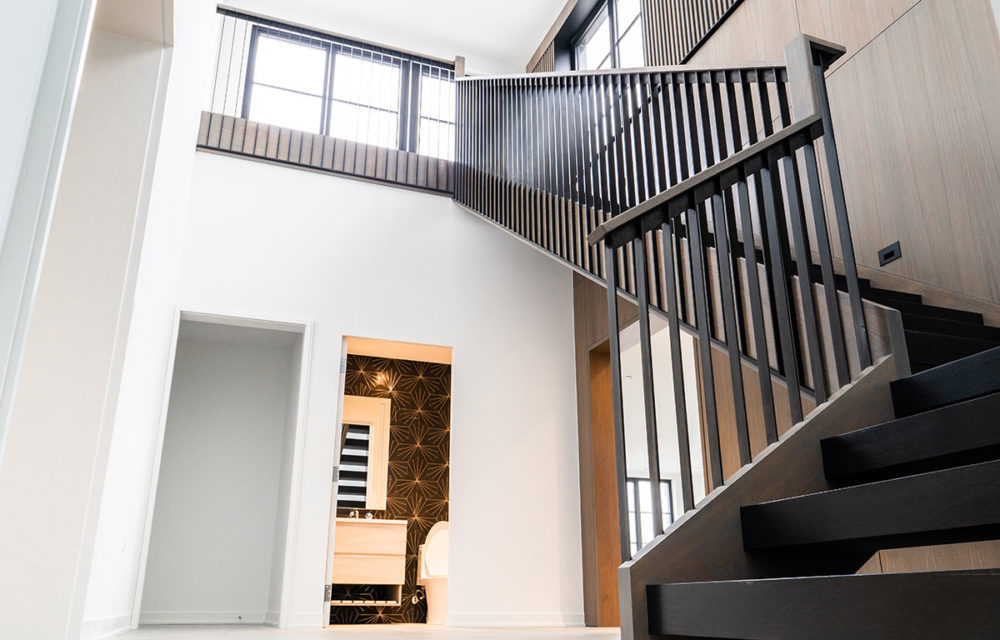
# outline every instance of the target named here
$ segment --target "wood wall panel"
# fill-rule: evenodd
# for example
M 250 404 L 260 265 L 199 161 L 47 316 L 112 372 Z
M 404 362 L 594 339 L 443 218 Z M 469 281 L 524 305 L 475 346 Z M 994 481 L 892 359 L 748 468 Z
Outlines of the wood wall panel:
M 454 166 L 452 162 L 395 149 L 391 149 L 289 129 L 203 111 L 197 141 L 198 149 L 226 153 L 266 160 L 303 168 L 341 174 L 436 193 L 451 194 L 454 190 Z
M 1000 226 L 1000 120 L 993 115 L 1000 100 L 1000 41 L 989 0 L 841 0 L 744 0 L 690 60 L 693 64 L 710 65 L 781 59 L 783 47 L 800 31 L 846 46 L 847 54 L 828 72 L 828 84 L 858 264 L 873 271 L 876 285 L 879 272 L 932 288 L 980 300 L 987 306 L 1000 304 Z M 885 267 L 878 266 L 877 250 L 899 239 L 904 257 Z
M 645 57 L 647 66 L 664 66 L 680 64 L 731 8 L 738 4 L 741 0 L 642 0 L 642 20 L 644 40 Z
M 538 73 L 555 72 L 555 49 L 553 43 L 549 43 L 547 47 L 542 53 L 533 67 L 528 70 L 529 73 Z

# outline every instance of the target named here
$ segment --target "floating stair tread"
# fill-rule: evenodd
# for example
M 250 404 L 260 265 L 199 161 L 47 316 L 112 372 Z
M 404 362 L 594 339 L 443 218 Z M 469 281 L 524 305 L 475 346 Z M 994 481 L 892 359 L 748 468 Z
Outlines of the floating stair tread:
M 1000 432 L 996 416 L 1000 415 L 1000 392 L 989 395 L 821 440 L 825 476 L 830 479 L 841 479 L 897 468 L 909 474 L 942 468 L 934 462 L 952 460 L 959 455 L 973 456 L 962 460 L 965 464 L 991 459 L 1000 445 Z M 976 451 L 982 452 L 983 457 L 975 459 Z
M 858 542 L 903 545 L 913 541 L 924 543 L 975 540 L 994 534 L 1000 523 L 1000 460 L 976 464 L 742 507 L 741 514 L 744 547 L 748 550 Z
M 911 361 L 935 365 L 947 363 L 985 351 L 1000 345 L 997 341 L 990 339 L 983 339 L 904 329 L 908 354 Z
M 914 315 L 979 324 L 983 324 L 983 317 L 979 313 L 929 305 L 895 299 L 891 300 L 884 298 L 876 302 L 894 308 L 905 314 Z
M 981 324 L 943 319 L 917 315 L 903 314 L 902 318 L 904 329 L 909 330 L 986 340 L 990 340 L 1000 343 L 1000 328 Z
M 933 572 L 833 576 L 647 585 L 647 597 L 650 634 L 683 637 L 762 639 L 808 638 L 812 640 L 908 640 L 916 638 L 996 638 L 1000 623 L 1000 570 Z
M 939 366 L 891 383 L 891 390 L 896 417 L 903 417 L 954 403 L 1000 391 L 1000 346 L 971 356 Z

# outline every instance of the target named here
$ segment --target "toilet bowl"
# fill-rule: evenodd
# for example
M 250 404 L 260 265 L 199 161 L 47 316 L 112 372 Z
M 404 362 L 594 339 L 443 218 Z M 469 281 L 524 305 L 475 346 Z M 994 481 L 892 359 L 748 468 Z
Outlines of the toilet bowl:
M 448 597 L 449 550 L 449 526 L 447 521 L 441 521 L 432 526 L 424 543 L 418 548 L 418 577 L 417 584 L 425 587 L 427 606 L 427 624 L 443 625 L 447 619 Z

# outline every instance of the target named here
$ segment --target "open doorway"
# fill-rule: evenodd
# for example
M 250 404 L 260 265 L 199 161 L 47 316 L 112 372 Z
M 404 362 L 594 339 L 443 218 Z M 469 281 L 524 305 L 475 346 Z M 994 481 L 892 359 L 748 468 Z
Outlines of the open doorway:
M 186 313 L 180 316 L 159 470 L 141 593 L 140 624 L 280 624 L 287 615 L 287 584 L 293 568 L 287 543 L 294 518 L 290 517 L 295 463 L 308 348 L 305 325 Z
M 446 623 L 449 546 L 449 506 L 451 395 L 451 347 L 349 337 L 345 337 L 341 427 L 336 461 L 327 585 L 330 624 L 421 623 Z

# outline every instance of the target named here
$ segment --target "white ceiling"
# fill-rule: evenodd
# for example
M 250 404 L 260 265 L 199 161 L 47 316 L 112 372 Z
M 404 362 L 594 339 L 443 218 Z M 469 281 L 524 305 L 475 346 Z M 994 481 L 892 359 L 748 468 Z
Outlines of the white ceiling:
M 219 4 L 314 28 L 439 58 L 452 60 L 457 55 L 465 56 L 469 70 L 493 73 L 521 72 L 560 13 L 567 0 L 363 0 L 228 0 Z
M 98 0 L 95 12 L 94 23 L 95 28 L 160 44 L 172 44 L 172 16 L 173 0 Z

